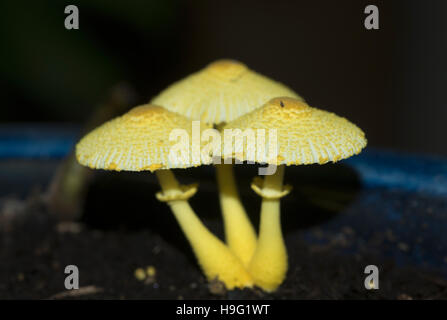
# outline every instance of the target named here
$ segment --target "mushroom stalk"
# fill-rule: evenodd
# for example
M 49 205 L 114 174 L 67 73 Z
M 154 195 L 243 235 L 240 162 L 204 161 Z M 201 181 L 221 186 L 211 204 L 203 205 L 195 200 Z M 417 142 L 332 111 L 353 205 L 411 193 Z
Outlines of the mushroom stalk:
M 252 287 L 252 281 L 251 277 L 239 259 L 230 251 L 226 245 L 209 231 L 197 216 L 189 204 L 188 199 L 195 193 L 196 186 L 183 186 L 179 184 L 171 170 L 157 170 L 156 174 L 163 191 L 157 194 L 157 198 L 161 201 L 167 202 L 171 209 L 183 232 L 188 240 L 199 263 L 208 280 L 212 280 L 217 279 L 223 282 L 228 289 L 248 287 Z
M 232 164 L 217 164 L 216 169 L 219 192 L 220 204 L 222 209 L 222 213 L 224 224 L 226 242 L 235 255 L 242 261 L 245 266 L 248 266 L 255 251 L 257 242 L 255 230 L 252 225 L 241 202 L 235 181 Z
M 284 280 L 288 268 L 287 253 L 281 229 L 280 212 L 280 198 L 286 195 L 290 191 L 290 187 L 283 188 L 284 164 L 277 168 L 276 174 L 265 176 L 263 181 L 259 178 L 252 184 L 252 188 L 263 198 L 261 207 L 260 226 L 258 244 L 249 266 L 249 271 L 253 278 L 256 285 L 267 291 L 274 291 Z

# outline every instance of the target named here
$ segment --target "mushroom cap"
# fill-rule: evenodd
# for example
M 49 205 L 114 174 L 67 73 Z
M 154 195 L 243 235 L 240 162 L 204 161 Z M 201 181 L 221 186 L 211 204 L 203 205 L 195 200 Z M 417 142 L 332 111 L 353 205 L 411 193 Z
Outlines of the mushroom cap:
M 218 124 L 231 121 L 259 107 L 272 98 L 280 96 L 288 96 L 303 100 L 296 93 L 284 85 L 268 78 L 251 70 L 245 64 L 232 60 L 217 60 L 203 69 L 171 85 L 152 100 L 152 103 L 161 105 L 168 109 L 193 119 L 204 121 L 211 124 Z
M 190 138 L 192 135 L 192 120 L 158 106 L 149 104 L 136 107 L 125 114 L 109 121 L 98 127 L 83 137 L 76 147 L 76 159 L 83 165 L 96 169 L 138 171 L 177 168 L 185 168 L 200 165 L 200 163 L 193 165 L 189 159 L 177 158 L 177 164 L 169 159 L 169 154 L 172 146 L 178 143 L 177 138 L 170 142 L 170 133 L 175 129 L 184 129 Z M 200 133 L 205 127 L 201 124 Z
M 248 158 L 250 153 L 250 146 L 244 146 L 244 155 L 224 155 L 224 157 L 234 157 L 242 161 L 266 162 L 264 163 L 293 165 L 334 162 L 357 154 L 366 146 L 367 142 L 363 131 L 343 117 L 339 117 L 333 113 L 314 108 L 299 100 L 287 97 L 279 97 L 271 100 L 262 107 L 227 124 L 223 129 L 239 129 L 243 131 L 249 128 L 254 130 L 259 129 L 265 129 L 265 141 L 268 145 L 269 137 L 269 129 L 276 129 L 277 139 L 277 159 L 271 159 L 266 157 L 265 161 L 259 161 L 259 157 L 254 152 L 256 158 Z

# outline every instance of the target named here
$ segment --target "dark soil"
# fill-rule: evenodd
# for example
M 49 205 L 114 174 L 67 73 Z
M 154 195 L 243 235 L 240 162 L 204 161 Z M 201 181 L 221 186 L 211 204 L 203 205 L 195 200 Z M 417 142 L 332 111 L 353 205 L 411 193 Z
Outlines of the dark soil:
M 301 237 L 301 230 L 285 224 L 290 266 L 286 281 L 274 294 L 267 294 L 257 289 L 226 292 L 216 283 L 209 285 L 203 277 L 187 243 L 166 206 L 156 201 L 152 195 L 158 188 L 151 177 L 147 181 L 135 180 L 131 174 L 125 180 L 115 181 L 116 176 L 107 173 L 94 183 L 88 196 L 83 217 L 80 222 L 58 222 L 48 212 L 39 195 L 24 202 L 7 199 L 0 214 L 0 299 L 71 299 L 75 298 L 86 299 L 447 299 L 447 281 L 438 274 L 414 267 L 401 268 L 392 261 L 366 253 L 342 254 L 331 245 L 310 244 Z M 200 215 L 213 232 L 222 236 L 217 197 L 210 194 L 216 191 L 205 182 L 201 186 L 201 190 L 210 190 L 191 202 L 198 212 L 206 212 Z M 368 290 L 364 289 L 364 267 L 371 264 L 380 264 L 380 290 Z M 80 291 L 66 291 L 64 287 L 64 270 L 66 265 L 77 265 L 80 273 Z M 156 271 L 155 276 L 142 281 L 136 278 L 135 269 L 152 265 Z M 315 214 L 314 223 L 308 220 L 303 223 L 307 228 L 335 215 L 325 210 L 321 215 Z M 243 200 L 247 202 L 250 213 L 257 213 L 260 205 L 249 205 L 260 202 L 254 195 L 251 201 L 242 191 Z M 341 236 L 317 231 L 330 243 L 336 243 Z M 348 226 L 345 234 L 353 234 Z M 121 186 L 124 181 L 127 187 Z
M 266 294 L 259 290 L 249 290 L 226 292 L 209 286 L 200 272 L 189 251 L 184 252 L 163 239 L 160 235 L 147 230 L 133 231 L 103 231 L 75 223 L 55 223 L 45 212 L 42 207 L 34 207 L 28 211 L 30 215 L 21 221 L 16 221 L 8 233 L 2 235 L 3 246 L 0 257 L 0 299 L 35 299 L 58 298 L 58 293 L 68 292 L 64 289 L 65 265 L 76 264 L 80 271 L 80 287 L 96 286 L 91 294 L 89 291 L 73 298 L 124 299 L 271 299 L 428 299 L 447 298 L 447 281 L 430 273 L 424 273 L 417 269 L 405 269 L 396 267 L 392 262 L 381 263 L 380 290 L 367 290 L 363 287 L 364 275 L 364 267 L 374 261 L 371 257 L 334 255 L 329 247 L 326 249 L 296 241 L 293 244 L 293 250 L 289 250 L 291 267 L 285 282 L 275 294 Z M 148 281 L 138 281 L 134 274 L 137 267 L 145 267 L 150 265 L 156 268 L 156 276 Z M 60 298 L 72 298 L 63 294 Z

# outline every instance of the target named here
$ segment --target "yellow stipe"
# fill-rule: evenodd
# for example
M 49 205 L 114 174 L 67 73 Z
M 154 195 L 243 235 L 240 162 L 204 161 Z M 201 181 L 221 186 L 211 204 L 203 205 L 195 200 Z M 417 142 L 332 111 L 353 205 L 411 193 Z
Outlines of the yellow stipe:
M 255 177 L 251 185 L 252 190 L 264 199 L 273 200 L 279 199 L 287 195 L 292 191 L 293 187 L 290 185 L 284 185 L 281 191 L 270 189 L 268 189 L 264 188 L 264 181 L 263 179 L 259 177 Z
M 244 208 L 241 203 L 234 177 L 232 164 L 218 164 L 216 167 L 220 201 L 224 223 L 226 242 L 235 255 L 242 261 L 245 266 L 248 266 L 251 259 L 256 248 L 256 244 L 257 240 L 255 231 L 248 217 Z
M 224 283 L 227 289 L 251 287 L 253 283 L 252 279 L 240 260 L 231 252 L 225 244 L 211 233 L 203 224 L 196 215 L 186 200 L 174 200 L 167 202 L 171 209 L 183 232 L 188 240 L 201 267 L 208 280 L 218 280 Z M 180 186 L 170 170 L 158 170 L 156 173 L 164 194 L 169 195 L 180 191 Z
M 255 285 L 269 292 L 276 290 L 285 279 L 288 267 L 287 256 L 287 252 L 281 229 L 280 214 L 280 203 L 279 199 L 267 199 L 263 198 L 261 208 L 260 227 L 257 247 L 249 266 L 249 271 L 253 278 Z M 281 192 L 284 172 L 284 166 L 279 166 L 275 174 L 265 176 L 263 186 L 263 190 L 268 193 Z

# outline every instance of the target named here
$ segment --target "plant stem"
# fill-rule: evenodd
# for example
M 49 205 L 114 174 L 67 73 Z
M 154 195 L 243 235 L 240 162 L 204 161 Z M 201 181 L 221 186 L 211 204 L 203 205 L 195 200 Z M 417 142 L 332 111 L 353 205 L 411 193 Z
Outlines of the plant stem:
M 233 164 L 217 164 L 216 169 L 220 202 L 224 224 L 226 242 L 231 250 L 239 257 L 245 266 L 249 264 L 256 248 L 257 242 L 255 231 L 240 200 L 234 176 L 233 168 Z
M 258 244 L 253 257 L 250 263 L 249 270 L 254 280 L 256 285 L 267 291 L 274 291 L 283 281 L 286 275 L 288 266 L 287 257 L 287 252 L 281 229 L 280 212 L 280 196 L 275 199 L 271 199 L 263 198 L 261 208 L 260 226 Z M 265 176 L 262 191 L 266 194 L 272 195 L 279 194 L 283 189 L 284 164 L 277 168 L 276 174 Z
M 218 279 L 224 283 L 228 289 L 248 287 L 252 287 L 252 281 L 251 277 L 241 262 L 228 248 L 225 244 L 210 232 L 200 220 L 190 206 L 188 201 L 178 196 L 177 199 L 167 201 L 171 209 L 183 232 L 188 240 L 199 263 L 208 280 Z M 173 197 L 184 193 L 171 170 L 157 170 L 156 174 L 165 195 Z

